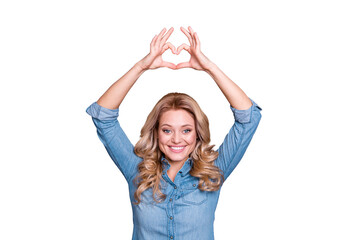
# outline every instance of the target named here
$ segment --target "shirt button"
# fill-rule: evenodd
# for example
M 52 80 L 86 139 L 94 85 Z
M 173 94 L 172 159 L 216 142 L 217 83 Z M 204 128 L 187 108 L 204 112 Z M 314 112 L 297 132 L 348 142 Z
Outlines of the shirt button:
M 170 198 L 169 201 L 172 201 L 172 198 Z
M 173 239 L 173 236 L 170 236 L 170 239 Z
M 193 187 L 196 187 L 196 184 L 193 184 Z
M 172 218 L 174 217 L 170 216 L 170 220 L 174 219 Z
M 174 186 L 174 189 L 177 189 L 177 186 Z

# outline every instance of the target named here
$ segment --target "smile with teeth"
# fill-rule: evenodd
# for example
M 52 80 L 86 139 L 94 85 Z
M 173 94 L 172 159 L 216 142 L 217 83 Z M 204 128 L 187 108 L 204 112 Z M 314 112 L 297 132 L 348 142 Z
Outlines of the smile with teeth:
M 170 150 L 177 153 L 182 152 L 184 150 L 185 146 L 169 146 Z

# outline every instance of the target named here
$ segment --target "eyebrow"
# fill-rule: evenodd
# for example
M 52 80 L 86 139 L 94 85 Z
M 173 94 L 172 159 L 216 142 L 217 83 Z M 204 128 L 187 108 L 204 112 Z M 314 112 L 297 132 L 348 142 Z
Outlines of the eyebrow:
M 168 124 L 163 124 L 159 127 L 167 126 L 172 127 L 172 125 Z M 182 125 L 181 127 L 186 127 L 187 126 L 194 127 L 190 124 L 184 124 L 186 125 Z

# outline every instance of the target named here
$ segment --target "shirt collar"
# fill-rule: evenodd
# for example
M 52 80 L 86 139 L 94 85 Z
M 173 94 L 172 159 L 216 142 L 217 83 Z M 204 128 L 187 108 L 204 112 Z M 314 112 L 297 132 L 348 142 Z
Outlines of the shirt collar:
M 193 160 L 190 158 L 188 158 L 185 162 L 181 169 L 180 168 L 179 172 L 183 178 L 186 174 L 188 174 L 191 169 L 193 165 Z M 170 165 L 167 159 L 163 156 L 161 157 L 161 161 L 163 165 L 163 173 L 166 173 L 167 171 L 170 167 Z

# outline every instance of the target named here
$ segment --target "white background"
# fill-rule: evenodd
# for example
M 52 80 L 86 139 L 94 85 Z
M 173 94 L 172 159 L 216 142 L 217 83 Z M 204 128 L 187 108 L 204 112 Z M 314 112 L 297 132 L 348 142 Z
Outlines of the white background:
M 359 99 L 360 61 L 359 8 L 357 1 L 327 1 L 313 0 L 291 1 L 138 1 L 2 1 L 0 5 L 0 101 L 1 107 L 0 196 L 0 239 L 132 239 L 132 214 L 126 181 L 107 154 L 97 135 L 90 117 L 84 111 L 106 91 L 108 87 L 148 53 L 151 39 L 164 27 L 176 29 L 169 40 L 176 46 L 188 41 L 179 28 L 191 25 L 198 34 L 202 45 L 202 51 L 245 91 L 262 109 L 263 118 L 245 156 L 223 187 L 216 213 L 215 228 L 215 239 L 348 239 L 360 239 L 360 210 Z M 190 69 L 177 70 L 160 69 L 144 73 L 121 104 L 119 120 L 134 145 L 147 115 L 160 97 L 169 92 L 175 91 L 188 93 L 196 99 L 210 119 L 212 142 L 218 147 L 233 122 L 229 104 L 208 74 Z M 163 57 L 169 61 L 178 62 L 189 59 L 189 55 L 185 52 L 174 58 L 169 52 Z

